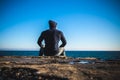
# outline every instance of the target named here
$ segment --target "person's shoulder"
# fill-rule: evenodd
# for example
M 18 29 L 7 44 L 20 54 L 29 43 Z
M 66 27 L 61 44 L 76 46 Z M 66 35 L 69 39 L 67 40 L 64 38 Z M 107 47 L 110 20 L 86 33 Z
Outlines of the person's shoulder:
M 49 31 L 50 30 L 45 30 L 41 33 L 45 33 Z
M 41 32 L 41 35 L 44 35 L 49 31 L 45 30 Z
M 62 33 L 62 31 L 57 29 L 56 30 L 57 32 Z
M 58 33 L 62 35 L 64 33 L 60 30 L 58 30 Z

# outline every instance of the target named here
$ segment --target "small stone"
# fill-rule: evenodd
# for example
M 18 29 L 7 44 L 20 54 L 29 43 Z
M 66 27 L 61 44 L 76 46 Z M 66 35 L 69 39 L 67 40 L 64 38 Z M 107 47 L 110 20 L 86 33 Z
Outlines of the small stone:
M 4 63 L 6 64 L 10 64 L 10 62 L 8 61 L 6 62 Z

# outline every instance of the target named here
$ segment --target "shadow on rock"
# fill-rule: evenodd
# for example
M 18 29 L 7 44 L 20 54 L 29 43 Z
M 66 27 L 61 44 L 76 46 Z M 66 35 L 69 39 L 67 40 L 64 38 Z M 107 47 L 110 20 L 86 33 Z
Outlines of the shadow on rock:
M 52 75 L 53 76 L 42 74 L 38 74 L 37 72 L 38 70 L 30 68 L 25 68 L 21 67 L 17 68 L 19 67 L 15 68 L 4 67 L 0 68 L 0 80 L 68 80 L 68 78 L 64 78 L 56 76 L 54 76 Z

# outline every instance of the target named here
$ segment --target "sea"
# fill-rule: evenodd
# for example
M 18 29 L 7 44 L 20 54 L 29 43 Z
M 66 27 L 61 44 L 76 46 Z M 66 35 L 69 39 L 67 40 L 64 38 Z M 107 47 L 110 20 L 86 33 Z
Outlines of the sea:
M 92 57 L 97 58 L 103 60 L 120 60 L 120 51 L 65 51 L 66 55 L 66 56 L 74 58 L 81 58 Z M 39 56 L 39 51 L 0 51 L 0 56 Z

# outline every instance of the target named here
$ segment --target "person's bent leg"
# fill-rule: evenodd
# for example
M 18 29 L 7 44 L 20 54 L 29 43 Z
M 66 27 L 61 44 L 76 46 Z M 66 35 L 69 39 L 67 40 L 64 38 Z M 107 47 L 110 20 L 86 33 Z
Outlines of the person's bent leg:
M 66 56 L 65 52 L 64 47 L 60 47 L 59 50 L 59 52 L 55 55 L 58 56 Z
M 44 54 L 44 49 L 45 48 L 41 47 L 39 52 L 39 56 L 43 56 Z

